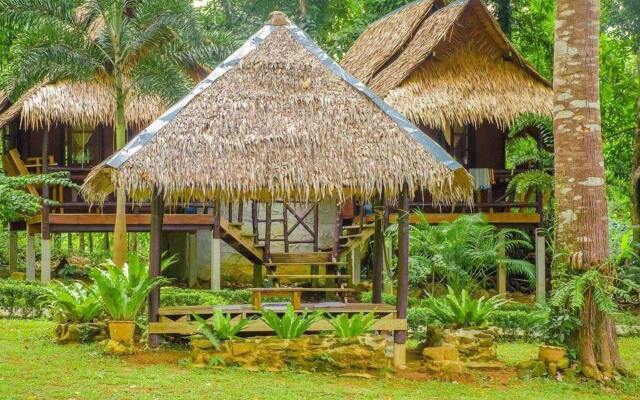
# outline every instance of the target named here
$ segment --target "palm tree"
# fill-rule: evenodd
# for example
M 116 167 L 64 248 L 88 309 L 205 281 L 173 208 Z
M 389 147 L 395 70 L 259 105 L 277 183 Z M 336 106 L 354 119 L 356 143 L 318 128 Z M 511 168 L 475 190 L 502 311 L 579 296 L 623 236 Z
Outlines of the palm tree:
M 559 258 L 568 268 L 568 272 L 578 275 L 597 269 L 607 280 L 612 274 L 609 266 L 608 226 L 602 146 L 599 88 L 599 27 L 600 13 L 598 0 L 557 0 L 554 59 L 554 107 L 553 124 L 555 148 L 555 196 L 557 203 L 557 237 L 556 252 L 564 257 Z M 577 342 L 579 358 L 584 376 L 600 380 L 605 379 L 612 373 L 624 371 L 618 348 L 614 321 L 601 307 L 602 299 L 597 299 L 595 287 L 583 287 L 584 302 L 579 314 L 582 324 L 577 333 Z
M 134 95 L 147 94 L 159 95 L 169 104 L 183 96 L 194 84 L 188 73 L 201 69 L 204 64 L 217 58 L 221 50 L 226 50 L 230 44 L 226 35 L 215 32 L 203 34 L 198 15 L 189 2 L 182 0 L 0 0 L 0 23 L 22 23 L 31 26 L 16 39 L 12 52 L 12 59 L 4 77 L 8 94 L 14 100 L 35 85 L 65 80 L 70 81 L 99 82 L 112 90 L 115 114 L 114 121 L 116 150 L 125 146 L 127 124 L 125 113 L 128 100 Z M 113 260 L 120 267 L 126 260 L 125 192 L 118 191 L 114 233 Z

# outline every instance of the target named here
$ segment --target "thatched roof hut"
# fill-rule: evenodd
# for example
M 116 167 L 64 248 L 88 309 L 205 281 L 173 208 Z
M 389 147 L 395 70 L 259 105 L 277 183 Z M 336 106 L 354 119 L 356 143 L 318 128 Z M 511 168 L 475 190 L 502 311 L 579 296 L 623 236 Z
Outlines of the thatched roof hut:
M 359 195 L 371 199 L 383 186 L 388 196 L 396 196 L 406 181 L 410 190 L 428 190 L 438 202 L 469 201 L 472 188 L 469 174 L 439 146 L 326 55 L 308 36 L 279 13 L 274 13 L 271 21 L 221 64 L 188 95 L 172 107 L 120 151 L 95 168 L 85 182 L 83 192 L 88 200 L 99 203 L 116 187 L 122 187 L 134 199 L 149 198 L 152 189 L 161 190 L 168 202 L 220 199 L 253 199 L 268 200 L 276 198 L 306 200 L 335 196 Z
M 550 85 L 517 51 L 502 32 L 488 9 L 478 0 L 459 0 L 445 6 L 442 0 L 418 0 L 384 17 L 371 25 L 358 39 L 344 57 L 342 66 L 372 88 L 381 97 L 416 124 L 442 129 L 455 125 L 479 125 L 484 122 L 494 123 L 500 127 L 509 126 L 517 116 L 523 113 L 550 114 L 552 106 L 552 93 Z
M 93 82 L 59 82 L 57 83 L 40 85 L 33 88 L 20 97 L 15 103 L 11 104 L 6 97 L 0 94 L 0 128 L 17 118 L 20 118 L 20 125 L 27 129 L 35 130 L 57 124 L 94 126 L 99 124 L 112 125 L 115 118 L 115 113 L 112 89 L 105 84 Z M 161 98 L 154 96 L 139 96 L 133 92 L 128 100 L 125 112 L 129 127 L 134 129 L 146 126 L 158 117 L 166 109 L 167 105 Z

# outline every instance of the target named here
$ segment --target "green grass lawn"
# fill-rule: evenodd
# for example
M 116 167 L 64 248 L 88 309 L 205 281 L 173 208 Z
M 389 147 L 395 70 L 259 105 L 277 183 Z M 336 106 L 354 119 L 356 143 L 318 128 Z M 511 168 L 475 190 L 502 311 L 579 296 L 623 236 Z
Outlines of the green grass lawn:
M 369 379 L 338 377 L 320 374 L 250 372 L 232 368 L 219 370 L 180 367 L 177 362 L 153 363 L 154 358 L 150 353 L 135 359 L 120 359 L 101 355 L 93 345 L 57 345 L 51 342 L 53 323 L 44 321 L 0 320 L 0 399 L 244 399 L 489 399 L 493 400 L 508 399 L 636 399 L 640 397 L 640 383 L 634 378 L 615 390 L 588 384 L 561 383 L 544 380 L 520 381 L 514 378 L 505 381 L 479 378 L 473 383 L 461 383 L 403 379 L 395 377 Z M 535 344 L 500 344 L 499 356 L 509 364 L 531 357 L 537 352 Z M 640 338 L 621 339 L 621 348 L 628 365 L 636 374 L 640 374 Z

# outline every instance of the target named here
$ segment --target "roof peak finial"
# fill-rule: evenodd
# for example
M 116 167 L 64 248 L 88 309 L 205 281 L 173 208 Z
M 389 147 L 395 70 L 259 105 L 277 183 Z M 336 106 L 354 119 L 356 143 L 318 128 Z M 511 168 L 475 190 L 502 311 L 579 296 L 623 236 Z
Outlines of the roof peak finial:
M 285 13 L 281 11 L 274 11 L 270 13 L 270 18 L 268 22 L 269 25 L 280 26 L 282 26 L 290 24 L 290 20 L 289 19 Z

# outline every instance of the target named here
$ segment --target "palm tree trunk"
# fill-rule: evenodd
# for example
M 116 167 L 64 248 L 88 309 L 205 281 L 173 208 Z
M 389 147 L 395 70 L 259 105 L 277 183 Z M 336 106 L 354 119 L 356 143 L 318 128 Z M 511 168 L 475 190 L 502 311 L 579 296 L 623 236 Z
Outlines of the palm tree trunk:
M 126 216 L 126 195 L 124 189 L 120 188 L 116 192 L 116 216 L 114 228 L 113 251 L 113 261 L 115 265 L 122 266 L 126 262 L 127 254 L 127 239 Z M 126 142 L 125 102 L 120 80 L 116 79 L 115 97 L 116 105 L 116 122 L 115 126 L 116 146 L 116 150 L 123 148 Z
M 596 268 L 601 269 L 606 275 L 612 272 L 604 267 L 609 255 L 607 206 L 605 194 L 604 165 L 602 149 L 598 62 L 600 13 L 598 0 L 557 0 L 554 60 L 554 112 L 553 121 L 555 144 L 555 194 L 557 201 L 557 253 L 569 256 L 563 260 L 578 272 Z M 585 294 L 585 304 L 581 312 L 582 326 L 578 329 L 577 340 L 579 357 L 584 375 L 597 380 L 604 380 L 613 372 L 624 372 L 617 346 L 614 322 L 597 308 L 592 294 L 589 289 Z

